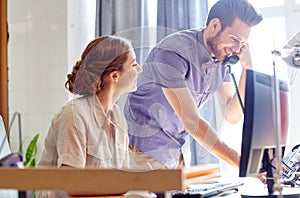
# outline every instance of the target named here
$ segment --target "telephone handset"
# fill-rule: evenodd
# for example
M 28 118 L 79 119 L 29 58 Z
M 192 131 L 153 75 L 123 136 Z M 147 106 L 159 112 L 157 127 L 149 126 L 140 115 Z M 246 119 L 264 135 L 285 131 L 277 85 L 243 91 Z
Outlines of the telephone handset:
M 230 55 L 224 59 L 224 60 L 222 64 L 225 66 L 229 66 L 230 67 L 232 65 L 236 64 L 239 60 L 239 59 L 238 55 L 234 54 Z

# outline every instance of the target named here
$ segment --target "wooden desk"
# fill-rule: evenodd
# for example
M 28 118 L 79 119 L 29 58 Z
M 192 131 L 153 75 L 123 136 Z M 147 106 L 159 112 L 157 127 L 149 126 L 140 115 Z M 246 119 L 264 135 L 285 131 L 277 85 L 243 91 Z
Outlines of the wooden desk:
M 15 189 L 20 191 L 35 190 L 74 191 L 74 189 L 81 192 L 90 192 L 102 194 L 109 194 L 118 193 L 121 195 L 113 196 L 98 196 L 102 198 L 124 198 L 123 193 L 134 190 L 146 190 L 157 193 L 164 193 L 170 190 L 183 190 L 189 184 L 203 179 L 207 179 L 206 176 L 213 176 L 219 172 L 219 168 L 218 164 L 203 164 L 184 169 L 166 170 L 154 170 L 145 172 L 129 171 L 110 169 L 69 169 L 47 168 L 28 168 L 24 169 L 12 168 L 6 168 L 0 167 L 0 189 Z
M 124 193 L 130 190 L 147 190 L 158 193 L 162 193 L 169 190 L 181 190 L 184 188 L 183 183 L 184 177 L 182 169 L 168 170 L 154 170 L 146 172 L 142 172 L 126 171 L 110 169 L 69 169 L 47 168 L 27 168 L 23 169 L 13 168 L 0 168 L 0 189 L 16 189 L 20 191 L 33 190 L 54 190 L 73 191 L 88 192 L 103 194 Z

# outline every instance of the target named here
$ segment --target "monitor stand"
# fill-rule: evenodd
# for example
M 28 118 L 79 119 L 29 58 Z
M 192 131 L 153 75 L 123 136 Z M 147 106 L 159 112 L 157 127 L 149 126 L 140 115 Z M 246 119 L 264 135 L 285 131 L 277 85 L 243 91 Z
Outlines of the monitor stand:
M 266 177 L 269 178 L 266 183 L 268 192 L 263 192 L 260 194 L 256 192 L 253 192 L 253 194 L 241 194 L 241 197 L 246 198 L 252 198 L 256 197 L 265 198 L 273 198 L 277 197 L 288 198 L 298 198 L 300 197 L 300 188 L 298 188 L 299 190 L 298 189 L 299 192 L 286 192 L 286 190 L 292 189 L 289 187 L 286 189 L 284 186 L 283 189 L 282 193 L 275 192 L 274 194 L 273 190 L 274 184 L 273 174 L 273 170 L 274 166 L 271 163 L 270 157 L 269 156 L 268 149 L 265 149 L 262 162 L 263 166 L 262 169 L 266 171 Z

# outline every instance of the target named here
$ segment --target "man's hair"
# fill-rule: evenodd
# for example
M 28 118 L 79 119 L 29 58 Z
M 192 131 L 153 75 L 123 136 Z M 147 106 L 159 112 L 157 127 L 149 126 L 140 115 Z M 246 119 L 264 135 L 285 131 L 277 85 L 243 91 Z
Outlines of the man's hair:
M 212 7 L 209 12 L 206 23 L 207 27 L 208 26 L 211 20 L 217 17 L 220 21 L 222 26 L 222 30 L 224 30 L 227 26 L 231 26 L 235 19 L 238 18 L 245 23 L 250 27 L 256 25 L 262 21 L 262 14 L 250 3 L 246 0 L 218 0 Z

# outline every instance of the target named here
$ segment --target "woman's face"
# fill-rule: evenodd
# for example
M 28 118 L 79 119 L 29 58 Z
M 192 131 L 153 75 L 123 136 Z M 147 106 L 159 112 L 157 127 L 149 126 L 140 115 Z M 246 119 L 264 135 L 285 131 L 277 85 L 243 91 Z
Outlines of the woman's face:
M 135 51 L 131 50 L 128 55 L 127 61 L 123 64 L 123 69 L 121 73 L 121 75 L 118 81 L 118 89 L 119 89 L 123 92 L 131 92 L 136 90 L 137 88 L 137 81 L 138 73 L 142 72 L 142 68 L 140 66 L 136 61 L 136 57 L 134 52 Z

